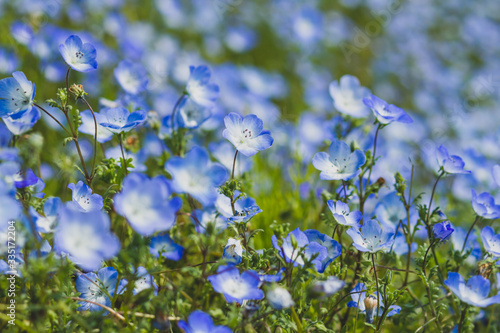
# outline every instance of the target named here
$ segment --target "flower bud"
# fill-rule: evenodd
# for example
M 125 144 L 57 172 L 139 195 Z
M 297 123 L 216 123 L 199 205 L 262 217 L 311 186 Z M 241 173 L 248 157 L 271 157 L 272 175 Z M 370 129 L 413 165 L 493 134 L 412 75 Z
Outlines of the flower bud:
M 87 94 L 84 90 L 82 85 L 76 84 L 74 84 L 69 87 L 69 91 L 78 99 L 78 98 L 82 98 Z
M 373 321 L 374 315 L 376 311 L 378 303 L 377 298 L 371 295 L 366 297 L 364 301 L 366 312 L 366 322 L 368 323 L 372 323 Z

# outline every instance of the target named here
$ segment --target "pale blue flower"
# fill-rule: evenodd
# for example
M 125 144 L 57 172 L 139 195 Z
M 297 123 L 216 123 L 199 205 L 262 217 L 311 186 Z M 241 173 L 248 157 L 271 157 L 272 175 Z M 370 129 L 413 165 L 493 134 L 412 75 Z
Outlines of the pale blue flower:
M 96 49 L 92 44 L 88 43 L 84 44 L 80 38 L 75 35 L 71 35 L 66 39 L 65 43 L 59 45 L 59 50 L 66 63 L 73 69 L 80 72 L 88 72 L 97 69 L 96 53 Z
M 487 297 L 490 291 L 490 281 L 487 279 L 479 275 L 473 276 L 465 283 L 464 278 L 459 273 L 453 272 L 448 272 L 448 279 L 444 281 L 444 284 L 449 287 L 452 292 L 461 300 L 466 303 L 475 306 L 483 308 L 491 305 L 500 303 L 500 294 L 491 297 Z
M 255 115 L 248 115 L 244 117 L 237 113 L 231 112 L 224 119 L 224 121 L 226 128 L 223 132 L 223 136 L 234 145 L 237 150 L 247 157 L 252 156 L 262 150 L 269 149 L 272 145 L 274 140 L 271 136 L 269 131 L 263 129 L 263 121 Z
M 312 161 L 314 167 L 322 172 L 320 174 L 320 179 L 325 180 L 349 180 L 356 176 L 359 172 L 360 167 L 365 164 L 366 160 L 365 154 L 360 150 L 355 150 L 352 154 L 349 145 L 342 141 L 334 139 L 329 148 L 329 153 L 321 152 L 315 154 Z

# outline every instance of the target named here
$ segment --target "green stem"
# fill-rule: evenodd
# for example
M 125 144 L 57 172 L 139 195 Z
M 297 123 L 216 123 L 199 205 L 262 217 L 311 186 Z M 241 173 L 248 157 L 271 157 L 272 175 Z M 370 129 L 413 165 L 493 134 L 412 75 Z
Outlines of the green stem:
M 467 241 L 471 232 L 478 221 L 481 219 L 479 215 L 477 215 L 474 222 L 473 223 L 469 229 L 465 238 L 461 251 L 462 254 L 464 250 L 467 243 Z
M 298 316 L 294 308 L 295 307 L 291 307 L 292 315 L 292 317 L 297 326 L 297 331 L 298 333 L 302 333 L 303 331 L 303 327 L 299 317 Z
M 235 179 L 234 178 L 235 166 L 237 159 L 238 154 L 238 150 L 236 150 L 233 161 L 233 164 L 231 176 L 231 180 Z M 235 205 L 234 200 L 234 191 L 230 199 L 233 216 L 236 215 Z
M 91 112 L 94 120 L 95 129 L 94 142 L 94 152 L 92 168 L 91 176 L 93 179 L 94 175 L 96 161 L 97 149 L 97 143 L 98 127 L 96 117 L 94 112 L 92 108 L 88 102 L 85 98 L 82 98 L 82 99 L 87 106 Z
M 376 294 L 377 302 L 376 319 L 377 321 L 379 318 L 380 301 L 379 298 L 380 293 L 379 290 L 379 286 L 376 268 L 375 261 L 375 253 L 372 253 L 372 261 L 374 273 L 374 277 L 376 284 L 377 296 Z
M 125 176 L 128 175 L 127 162 L 124 151 L 123 144 L 123 133 L 120 133 L 119 135 L 119 139 L 121 151 L 122 156 L 123 160 L 124 172 Z

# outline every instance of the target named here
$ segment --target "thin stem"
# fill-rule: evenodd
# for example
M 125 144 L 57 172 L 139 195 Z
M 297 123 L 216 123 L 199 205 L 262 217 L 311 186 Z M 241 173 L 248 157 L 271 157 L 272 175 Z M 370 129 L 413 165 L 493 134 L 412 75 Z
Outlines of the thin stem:
M 302 333 L 303 331 L 303 327 L 299 317 L 298 316 L 293 306 L 291 308 L 292 313 L 292 317 L 295 322 L 297 326 L 297 332 Z
M 60 122 L 46 110 L 44 108 L 37 104 L 33 104 L 33 105 L 41 110 L 54 120 L 68 135 L 72 136 L 72 134 L 63 126 L 61 122 Z
M 119 138 L 120 145 L 122 157 L 123 158 L 124 172 L 125 175 L 128 175 L 127 163 L 127 159 L 126 161 L 123 145 L 123 133 L 120 133 Z
M 176 102 L 176 103 L 174 106 L 171 116 L 171 120 L 172 136 L 173 136 L 175 128 L 174 129 L 175 121 L 175 115 L 178 107 L 181 102 L 186 95 L 187 94 L 183 93 Z
M 71 69 L 71 67 L 69 67 L 66 74 L 66 90 L 69 95 L 69 77 Z
M 70 128 L 70 130 L 72 134 L 73 140 L 77 149 L 78 154 L 80 158 L 85 177 L 89 187 L 92 189 L 92 180 L 88 173 L 82 153 L 80 147 L 78 140 L 77 133 L 74 129 L 71 121 L 68 114 L 68 112 L 65 108 L 64 112 L 65 116 Z
M 432 242 L 431 242 L 425 253 L 422 265 L 422 270 L 424 274 L 425 275 L 426 275 L 426 271 L 425 269 L 427 256 L 429 251 L 433 246 L 436 242 L 436 241 Z
M 474 222 L 473 223 L 469 229 L 466 235 L 461 251 L 462 254 L 464 250 L 467 243 L 467 241 L 471 232 L 476 224 L 480 219 L 480 217 L 481 216 L 477 215 Z
M 111 308 L 102 304 L 85 299 L 77 297 L 70 297 L 70 299 L 78 301 L 81 301 L 89 303 L 100 307 L 108 311 L 114 315 L 116 317 L 121 320 L 126 322 L 126 319 L 120 314 Z M 131 323 L 128 324 L 132 325 Z
M 380 294 L 379 289 L 379 285 L 378 281 L 376 268 L 375 261 L 375 253 L 372 253 L 372 261 L 374 273 L 374 278 L 376 282 L 377 294 L 377 306 L 376 317 L 378 321 L 380 303 L 379 296 Z
M 366 189 L 368 189 L 369 184 L 372 172 L 373 166 L 375 165 L 376 155 L 376 151 L 378 135 L 379 131 L 382 127 L 382 124 L 379 124 L 376 131 L 375 135 L 374 140 L 373 152 L 372 161 L 369 168 L 370 168 L 368 176 L 366 183 Z
M 428 211 L 426 220 L 424 221 L 426 224 L 428 230 L 428 234 L 430 240 L 431 239 L 431 235 L 429 223 L 431 212 L 431 207 L 433 200 L 433 199 L 437 185 L 441 177 L 445 174 L 443 170 L 438 176 L 432 190 L 430 199 L 428 207 Z
M 231 180 L 235 179 L 234 178 L 235 167 L 237 159 L 238 154 L 238 150 L 236 150 L 233 161 L 233 165 L 232 169 Z M 234 200 L 234 191 L 230 199 L 233 216 L 236 215 L 235 205 Z
M 463 332 L 463 326 L 466 315 L 468 309 L 468 305 L 465 305 L 464 309 L 462 310 L 460 320 L 458 326 L 458 332 L 461 333 Z
M 93 179 L 94 175 L 96 161 L 97 149 L 97 143 L 98 127 L 96 117 L 94 112 L 92 108 L 88 102 L 85 98 L 82 98 L 82 99 L 87 106 L 91 112 L 94 120 L 95 129 L 94 142 L 94 152 L 92 168 L 91 176 Z

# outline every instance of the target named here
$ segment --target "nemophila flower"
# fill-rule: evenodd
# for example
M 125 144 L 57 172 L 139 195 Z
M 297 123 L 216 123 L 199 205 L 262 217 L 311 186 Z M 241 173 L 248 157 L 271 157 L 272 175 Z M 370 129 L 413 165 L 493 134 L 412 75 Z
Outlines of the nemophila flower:
M 166 234 L 156 236 L 151 239 L 149 247 L 149 250 L 152 255 L 157 258 L 161 256 L 168 259 L 172 260 L 177 261 L 181 259 L 183 254 L 184 248 L 173 241 L 167 232 Z
M 284 274 L 286 270 L 283 266 L 276 274 L 265 274 L 261 272 L 258 273 L 259 278 L 263 284 L 264 282 L 268 283 L 272 283 L 276 282 L 276 283 L 280 281 L 284 278 Z
M 433 234 L 435 239 L 438 239 L 443 242 L 444 241 L 448 240 L 451 235 L 454 231 L 454 229 L 450 222 L 447 220 L 441 222 L 433 225 Z
M 333 295 L 343 288 L 346 284 L 345 282 L 333 276 L 329 276 L 326 280 L 315 281 L 311 288 L 311 290 L 314 294 L 319 296 L 320 298 L 324 298 L 329 297 Z
M 293 263 L 294 266 L 302 266 L 305 264 L 304 259 L 309 260 L 315 255 L 317 256 L 311 262 L 319 272 L 323 269 L 323 261 L 329 256 L 329 252 L 327 248 L 314 241 L 310 242 L 306 234 L 298 228 L 287 234 L 286 239 L 284 239 L 281 247 L 279 246 L 277 237 L 273 235 L 271 240 L 275 249 L 277 249 L 281 257 L 288 263 Z M 297 247 L 295 249 L 293 243 L 296 243 Z M 292 242 L 292 236 L 294 239 Z
M 30 168 L 29 168 L 24 171 L 19 171 L 15 174 L 13 178 L 14 182 L 14 186 L 17 188 L 26 188 L 34 185 L 38 183 L 39 179 Z
M 462 159 L 462 158 L 456 155 L 450 155 L 445 147 L 441 145 L 437 150 L 437 155 L 439 166 L 442 167 L 445 172 L 451 174 L 469 174 L 472 172 L 464 169 L 465 164 Z
M 92 44 L 88 43 L 83 43 L 79 36 L 74 35 L 70 35 L 64 43 L 59 45 L 59 50 L 66 63 L 74 70 L 81 72 L 88 72 L 97 69 L 96 53 L 96 49 Z
M 254 155 L 260 151 L 270 148 L 272 145 L 274 140 L 268 131 L 263 129 L 263 121 L 255 115 L 248 115 L 244 117 L 237 113 L 232 112 L 225 116 L 224 121 L 226 128 L 223 132 L 223 137 L 232 143 L 239 152 L 248 157 Z
M 59 253 L 63 252 L 67 253 L 72 261 L 86 270 L 94 270 L 99 268 L 103 260 L 109 259 L 115 256 L 119 251 L 120 247 L 120 243 L 117 237 L 110 232 L 110 219 L 108 215 L 101 211 L 94 211 L 87 213 L 64 208 L 60 210 L 59 222 L 54 233 L 54 249 Z
M 98 211 L 103 208 L 103 198 L 98 194 L 93 194 L 92 189 L 81 181 L 76 184 L 70 183 L 67 187 L 72 190 L 72 201 L 67 204 L 70 208 L 83 212 L 87 212 Z
M 406 238 L 402 233 L 398 233 L 394 240 L 394 242 L 392 246 L 392 250 L 395 253 L 400 256 L 407 254 L 409 249 L 408 244 Z M 412 243 L 410 248 L 411 252 L 412 253 L 417 250 L 418 246 L 418 244 L 414 242 L 415 243 Z
M 444 284 L 449 287 L 452 292 L 461 300 L 466 303 L 475 306 L 483 308 L 491 305 L 500 303 L 500 294 L 491 297 L 487 297 L 490 291 L 490 281 L 482 276 L 480 275 L 472 276 L 466 283 L 463 277 L 459 273 L 453 272 L 448 272 L 448 279 L 444 281 Z
M 182 200 L 178 197 L 170 198 L 172 194 L 170 183 L 164 176 L 160 176 L 150 179 L 145 174 L 137 173 L 131 173 L 124 178 L 122 186 L 122 191 L 114 196 L 114 206 L 117 213 L 125 217 L 133 229 L 138 233 L 144 236 L 149 236 L 159 231 L 167 231 L 174 225 L 177 213 L 182 206 Z
M 153 276 L 149 274 L 145 268 L 141 266 L 139 266 L 136 271 L 137 279 L 134 284 L 133 294 L 135 295 L 144 290 L 152 288 L 154 289 L 154 295 L 157 295 L 158 289 L 158 287 L 154 280 Z
M 144 122 L 146 120 L 147 114 L 145 111 L 135 111 L 131 113 L 126 109 L 122 107 L 118 107 L 114 108 L 106 108 L 101 111 L 103 117 L 100 123 L 101 126 L 116 134 L 119 134 L 123 132 L 128 132 Z
M 37 216 L 35 223 L 37 231 L 43 233 L 50 233 L 54 231 L 57 221 L 59 215 L 59 211 L 63 205 L 61 199 L 57 197 L 51 197 L 46 200 L 43 207 L 44 216 L 41 215 L 35 212 Z
M 207 278 L 216 292 L 223 294 L 227 302 L 232 303 L 236 302 L 241 304 L 246 300 L 261 300 L 264 296 L 263 291 L 259 289 L 260 284 L 260 280 L 257 274 L 247 271 L 240 274 L 239 270 L 237 268 L 228 266 L 220 266 L 217 271 L 217 274 L 210 276 Z
M 259 206 L 256 205 L 256 201 L 252 198 L 247 196 L 239 198 L 234 204 L 234 206 L 236 213 L 234 216 L 232 212 L 231 199 L 220 193 L 219 193 L 216 201 L 215 206 L 217 210 L 222 216 L 226 218 L 231 222 L 247 222 L 257 214 L 262 212 Z M 238 197 L 241 192 L 239 191 L 235 191 L 235 197 Z
M 362 214 L 360 211 L 356 211 L 350 212 L 350 209 L 348 205 L 340 200 L 336 201 L 332 200 L 327 200 L 327 204 L 333 216 L 337 222 L 342 225 L 349 226 L 359 226 L 359 222 L 362 218 Z
M 36 90 L 35 84 L 28 80 L 23 72 L 17 71 L 12 74 L 12 77 L 11 77 L 0 80 L 0 117 L 10 117 L 13 119 L 19 119 L 25 112 L 30 111 L 33 107 L 33 100 L 35 96 Z
M 216 83 L 209 83 L 211 74 L 210 69 L 206 66 L 197 66 L 199 67 L 190 66 L 190 75 L 186 87 L 186 91 L 191 99 L 196 103 L 202 106 L 207 107 L 212 107 L 219 96 L 219 87 Z
M 480 193 L 482 194 L 477 195 L 474 189 L 472 189 L 472 205 L 474 210 L 476 214 L 487 219 L 496 219 L 500 217 L 500 205 L 496 205 L 495 200 L 492 195 L 486 192 Z
M 360 251 L 365 252 L 375 253 L 381 250 L 389 250 L 394 241 L 394 230 L 390 228 L 382 228 L 378 221 L 374 220 L 367 220 L 359 229 L 354 227 L 347 230 L 347 234 L 352 238 L 354 247 Z
M 357 118 L 365 117 L 369 115 L 370 109 L 363 103 L 363 99 L 370 94 L 370 90 L 362 86 L 357 78 L 351 75 L 344 75 L 340 80 L 340 84 L 336 81 L 330 82 L 329 88 L 330 96 L 332 97 L 334 106 L 338 111 L 347 115 Z
M 485 226 L 482 230 L 480 235 L 485 251 L 489 253 L 494 257 L 500 257 L 500 234 L 495 234 L 495 231 L 489 226 Z
M 376 312 L 377 304 L 377 300 L 379 303 L 379 311 L 378 316 L 381 316 L 383 313 L 384 306 L 381 295 L 375 296 L 372 295 L 366 296 L 366 286 L 362 283 L 358 283 L 351 291 L 351 297 L 352 301 L 348 302 L 347 306 L 352 308 L 356 308 L 362 313 L 366 313 L 368 321 L 368 317 L 369 315 L 371 320 Z M 391 305 L 387 314 L 387 317 L 389 317 L 400 313 L 401 307 L 396 305 Z M 365 302 L 366 298 L 370 298 L 369 300 Z M 373 306 L 375 303 L 375 307 Z
M 493 177 L 494 180 L 496 184 L 500 187 L 500 165 L 494 165 L 492 173 Z
M 321 152 L 315 154 L 312 161 L 314 167 L 322 172 L 320 174 L 320 179 L 325 180 L 349 180 L 354 177 L 359 173 L 359 169 L 366 161 L 365 154 L 360 150 L 355 150 L 352 154 L 349 145 L 342 141 L 334 139 L 329 148 L 329 153 Z
M 18 118 L 6 117 L 2 118 L 5 124 L 10 131 L 15 135 L 20 135 L 30 130 L 36 123 L 40 119 L 41 115 L 40 111 L 36 108 L 32 106 L 31 110 L 25 112 Z
M 138 94 L 146 90 L 148 82 L 147 72 L 145 68 L 142 64 L 138 63 L 134 63 L 127 60 L 122 60 L 114 70 L 114 75 L 116 79 L 120 85 L 127 93 L 134 94 Z
M 195 226 L 196 233 L 205 233 L 210 226 L 210 225 L 214 228 L 216 233 L 218 233 L 223 230 L 227 228 L 228 224 L 227 219 L 222 216 L 213 208 L 209 208 L 208 210 L 196 210 L 192 213 L 191 220 Z
M 316 265 L 316 267 L 319 273 L 323 273 L 327 266 L 335 259 L 341 254 L 341 245 L 330 237 L 324 234 L 323 234 L 316 230 L 309 229 L 304 231 L 304 233 L 307 237 L 309 244 L 316 243 L 326 248 L 328 253 L 326 257 L 321 260 L 322 266 Z
M 188 97 L 184 97 L 179 104 L 177 111 L 175 115 L 175 122 L 178 126 L 182 128 L 195 129 L 202 125 L 212 114 L 209 108 L 202 105 L 198 104 Z
M 477 260 L 481 259 L 482 255 L 481 246 L 477 240 L 479 235 L 471 232 L 468 238 L 464 248 L 464 253 L 471 250 L 471 255 L 466 259 L 470 264 L 474 264 Z M 467 234 L 467 230 L 459 227 L 455 227 L 455 231 L 451 234 L 451 243 L 454 250 L 458 251 L 462 251 L 465 240 Z
M 188 193 L 205 206 L 213 204 L 217 198 L 218 193 L 216 187 L 222 185 L 226 180 L 228 176 L 227 170 L 220 164 L 210 162 L 208 153 L 205 149 L 198 147 L 194 147 L 188 152 L 184 158 L 178 157 L 173 157 L 168 160 L 165 165 L 166 170 L 172 175 L 172 185 L 175 192 L 180 193 Z
M 237 265 L 242 262 L 243 248 L 241 242 L 241 240 L 235 239 L 233 238 L 229 238 L 224 248 L 223 255 L 223 257 L 228 264 L 233 265 Z
M 90 110 L 86 110 L 80 113 L 82 124 L 78 127 L 79 132 L 90 135 L 93 137 L 95 136 L 95 124 L 93 116 Z M 100 143 L 104 143 L 108 141 L 113 137 L 113 133 L 106 128 L 100 124 L 107 121 L 103 115 L 99 113 L 94 113 L 96 118 L 97 126 L 97 141 Z
M 76 290 L 81 293 L 79 297 L 109 307 L 111 306 L 111 297 L 113 297 L 116 291 L 117 294 L 122 294 L 127 281 L 121 280 L 118 284 L 118 272 L 112 267 L 106 267 L 98 270 L 97 274 L 92 272 L 78 275 L 76 279 Z M 106 311 L 101 307 L 91 303 L 82 301 L 79 308 L 76 310 L 81 311 Z
M 376 205 L 373 214 L 377 216 L 377 220 L 385 226 L 391 227 L 395 230 L 397 226 L 401 220 L 405 220 L 407 216 L 405 208 L 400 198 L 396 192 L 391 192 L 383 197 Z
M 271 286 L 266 292 L 266 298 L 269 303 L 271 307 L 277 310 L 281 310 L 286 309 L 292 307 L 295 303 L 292 298 L 288 290 L 282 287 L 278 286 Z
M 363 99 L 363 103 L 372 110 L 375 116 L 380 123 L 385 125 L 394 122 L 409 123 L 413 122 L 412 118 L 402 109 L 394 105 L 388 103 L 374 95 L 370 95 Z
M 232 333 L 231 329 L 225 326 L 215 326 L 211 317 L 207 314 L 199 310 L 196 310 L 189 315 L 187 322 L 182 320 L 178 321 L 178 327 L 186 333 Z

